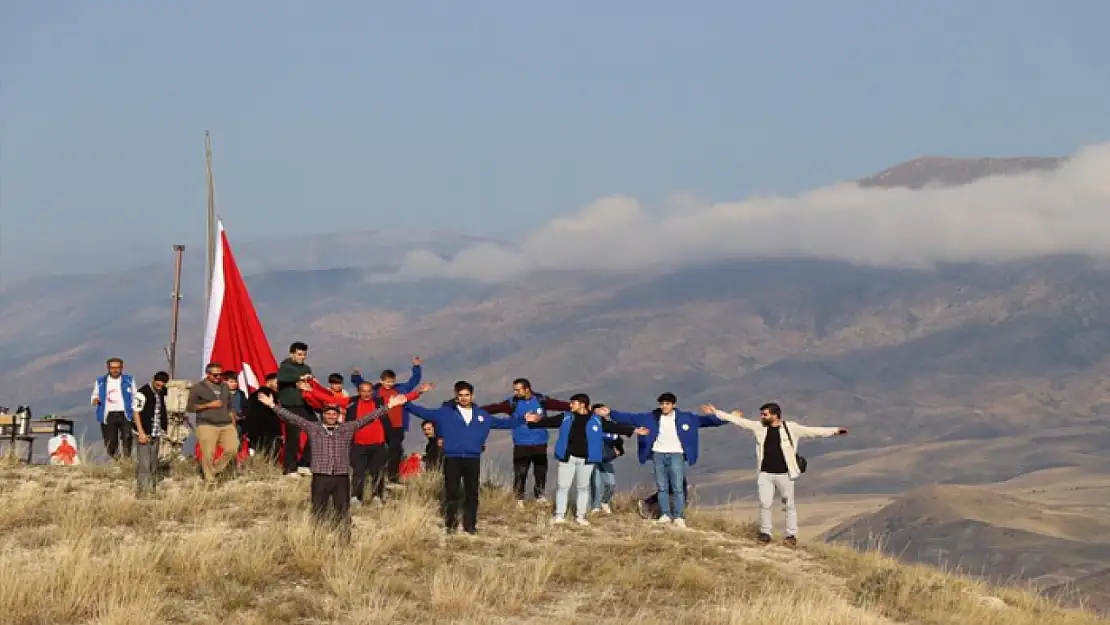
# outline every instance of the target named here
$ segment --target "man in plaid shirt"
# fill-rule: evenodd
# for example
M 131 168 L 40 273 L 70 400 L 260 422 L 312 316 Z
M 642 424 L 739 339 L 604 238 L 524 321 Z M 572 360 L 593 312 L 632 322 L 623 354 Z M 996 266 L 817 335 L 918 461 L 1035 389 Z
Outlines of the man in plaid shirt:
M 391 398 L 386 405 L 380 407 L 356 421 L 339 422 L 340 407 L 335 405 L 324 406 L 321 422 L 310 421 L 291 411 L 275 404 L 274 397 L 267 395 L 259 395 L 257 400 L 272 408 L 279 418 L 297 427 L 307 434 L 313 452 L 311 458 L 311 498 L 313 514 L 322 520 L 332 516 L 332 521 L 338 522 L 343 542 L 349 541 L 351 529 L 350 502 L 350 450 L 353 437 L 358 430 L 387 413 L 389 409 L 400 406 L 408 401 L 407 397 L 399 394 Z

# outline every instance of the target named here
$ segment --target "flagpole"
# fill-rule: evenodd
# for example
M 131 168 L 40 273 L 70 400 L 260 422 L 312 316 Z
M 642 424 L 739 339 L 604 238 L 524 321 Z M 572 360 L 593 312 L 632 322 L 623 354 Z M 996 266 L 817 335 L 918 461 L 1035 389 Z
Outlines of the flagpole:
M 174 284 L 172 296 L 173 300 L 171 333 L 170 342 L 167 351 L 167 356 L 170 378 L 175 379 L 177 339 L 178 335 L 180 302 L 182 298 L 181 291 L 181 278 L 183 255 L 186 246 L 176 243 L 173 247 L 175 254 Z
M 206 238 L 207 246 L 206 269 L 206 290 L 205 294 L 206 310 L 211 306 L 210 298 L 211 294 L 216 242 L 215 227 L 216 216 L 214 194 L 214 179 L 212 167 L 212 153 L 210 133 L 206 130 L 205 136 L 206 171 L 207 175 L 207 205 Z

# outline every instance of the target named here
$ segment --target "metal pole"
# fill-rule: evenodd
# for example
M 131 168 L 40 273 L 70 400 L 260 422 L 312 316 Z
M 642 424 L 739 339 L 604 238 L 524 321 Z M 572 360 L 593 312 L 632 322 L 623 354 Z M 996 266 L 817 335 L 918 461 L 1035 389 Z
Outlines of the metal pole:
M 183 259 L 183 253 L 186 245 L 176 244 L 172 246 L 175 253 L 174 285 L 172 297 L 173 299 L 171 336 L 168 351 L 169 374 L 171 379 L 175 379 L 176 357 L 176 350 L 179 322 L 179 312 L 180 302 L 182 298 L 181 291 L 181 279 Z
M 212 285 L 212 278 L 214 267 L 216 239 L 215 234 L 216 213 L 214 195 L 214 179 L 212 167 L 212 151 L 210 134 L 206 130 L 205 135 L 206 169 L 207 175 L 207 227 L 206 231 L 207 253 L 206 272 L 205 311 L 210 307 L 210 297 Z

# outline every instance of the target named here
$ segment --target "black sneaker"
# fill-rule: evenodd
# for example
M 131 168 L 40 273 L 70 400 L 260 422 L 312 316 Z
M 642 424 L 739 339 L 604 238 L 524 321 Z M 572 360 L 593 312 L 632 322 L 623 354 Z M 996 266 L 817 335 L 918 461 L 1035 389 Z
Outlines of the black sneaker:
M 453 535 L 457 533 L 457 527 L 446 527 L 445 530 L 447 535 Z
M 772 537 L 768 534 L 760 533 L 757 539 L 758 543 L 766 545 L 771 543 Z
M 797 547 L 797 538 L 794 536 L 786 536 L 783 541 L 784 545 L 788 547 Z

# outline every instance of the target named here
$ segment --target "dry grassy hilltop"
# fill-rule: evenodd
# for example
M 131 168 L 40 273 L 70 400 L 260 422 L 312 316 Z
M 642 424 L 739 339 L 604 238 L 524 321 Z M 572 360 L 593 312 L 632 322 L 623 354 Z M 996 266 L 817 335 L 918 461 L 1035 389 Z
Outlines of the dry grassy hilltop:
M 547 526 L 548 511 L 536 508 L 517 509 L 506 490 L 490 483 L 483 488 L 478 536 L 446 537 L 439 526 L 435 478 L 415 481 L 384 508 L 368 506 L 355 510 L 353 543 L 341 547 L 329 533 L 315 529 L 307 514 L 307 480 L 282 479 L 272 468 L 251 464 L 237 478 L 209 491 L 184 467 L 162 485 L 159 499 L 135 499 L 132 466 L 31 467 L 9 464 L 0 470 L 0 622 L 10 625 L 152 623 L 499 623 L 822 624 L 909 623 L 955 625 L 1087 624 L 1101 622 L 1091 613 L 1063 610 L 1044 598 L 1016 589 L 998 588 L 926 567 L 900 564 L 884 556 L 816 543 L 795 549 L 757 546 L 751 526 L 726 513 L 692 510 L 689 531 L 655 527 L 639 519 L 627 498 L 589 528 Z

